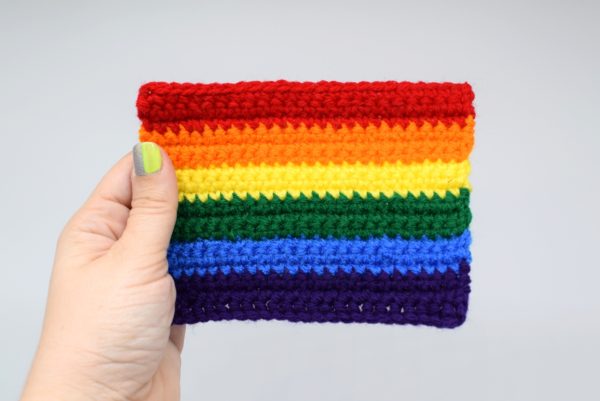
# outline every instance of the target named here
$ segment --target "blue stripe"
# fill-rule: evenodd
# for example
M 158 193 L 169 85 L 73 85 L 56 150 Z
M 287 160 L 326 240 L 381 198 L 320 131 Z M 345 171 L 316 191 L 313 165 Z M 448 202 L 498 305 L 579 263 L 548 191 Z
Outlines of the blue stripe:
M 332 273 L 339 271 L 363 273 L 368 270 L 375 274 L 382 272 L 391 273 L 397 270 L 403 274 L 426 272 L 430 275 L 436 271 L 443 273 L 450 269 L 457 272 L 461 261 L 471 262 L 471 256 L 469 248 L 471 241 L 470 231 L 466 230 L 463 234 L 448 239 L 440 238 L 433 240 L 428 238 L 407 240 L 400 237 L 391 238 L 387 237 L 364 239 L 343 239 L 323 238 L 305 239 L 291 238 L 260 240 L 199 240 L 187 243 L 171 243 L 168 252 L 169 272 L 177 279 L 183 274 L 190 276 L 194 274 L 200 275 L 222 273 L 226 274 L 248 272 L 254 274 L 258 271 L 265 273 L 282 273 L 286 271 L 292 273 L 313 271 L 322 275 L 326 270 Z

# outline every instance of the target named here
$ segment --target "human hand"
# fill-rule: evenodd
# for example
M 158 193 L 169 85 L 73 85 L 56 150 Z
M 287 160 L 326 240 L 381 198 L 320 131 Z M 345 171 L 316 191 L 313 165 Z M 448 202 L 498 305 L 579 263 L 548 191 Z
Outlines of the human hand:
M 59 400 L 179 400 L 180 372 L 180 354 L 183 346 L 185 326 L 171 326 L 174 313 L 175 287 L 172 277 L 168 274 L 166 252 L 175 221 L 178 202 L 177 182 L 170 158 L 154 143 L 137 144 L 133 152 L 122 158 L 102 180 L 80 210 L 69 220 L 58 240 L 41 340 L 21 400 L 55 399 Z

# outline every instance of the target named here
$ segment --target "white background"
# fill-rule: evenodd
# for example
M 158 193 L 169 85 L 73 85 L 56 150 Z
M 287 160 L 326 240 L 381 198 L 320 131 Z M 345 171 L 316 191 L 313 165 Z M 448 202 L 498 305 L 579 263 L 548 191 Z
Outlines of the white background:
M 39 336 L 55 242 L 60 229 L 109 167 L 138 140 L 135 101 L 139 85 L 152 80 L 204 82 L 275 79 L 304 80 L 383 80 L 470 81 L 476 93 L 477 124 L 472 176 L 473 244 L 472 295 L 467 323 L 456 331 L 402 326 L 245 322 L 200 324 L 189 328 L 183 358 L 183 400 L 191 400 L 591 400 L 600 400 L 597 379 L 600 350 L 599 176 L 600 118 L 600 6 L 592 1 L 500 1 L 446 1 L 284 2 L 174 1 L 168 2 L 0 1 L 0 189 L 1 321 L 0 362 L 1 399 L 17 399 Z

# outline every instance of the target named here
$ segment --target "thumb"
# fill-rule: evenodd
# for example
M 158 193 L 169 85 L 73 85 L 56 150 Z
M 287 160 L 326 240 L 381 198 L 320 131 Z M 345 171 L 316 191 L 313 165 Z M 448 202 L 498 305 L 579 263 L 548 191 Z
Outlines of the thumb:
M 158 256 L 161 260 L 165 258 L 176 218 L 178 199 L 177 181 L 173 165 L 167 154 L 157 145 L 151 142 L 143 142 L 135 145 L 133 149 L 134 168 L 131 174 L 132 188 L 131 208 L 124 232 L 118 242 L 120 248 L 127 252 L 127 256 L 140 257 L 147 257 Z

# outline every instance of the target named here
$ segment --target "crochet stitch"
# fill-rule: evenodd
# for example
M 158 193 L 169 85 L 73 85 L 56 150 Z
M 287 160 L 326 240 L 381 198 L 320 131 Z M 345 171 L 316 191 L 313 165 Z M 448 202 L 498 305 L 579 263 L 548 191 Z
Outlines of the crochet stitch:
M 177 294 L 174 324 L 219 320 L 281 319 L 298 322 L 358 322 L 426 325 L 450 328 L 465 322 L 470 288 L 470 165 L 468 158 L 474 144 L 474 95 L 468 83 L 360 82 L 356 83 L 271 81 L 223 84 L 151 83 L 141 86 L 136 106 L 141 123 L 139 141 L 152 141 L 165 148 L 176 169 L 180 203 L 168 253 L 169 271 L 175 281 Z

